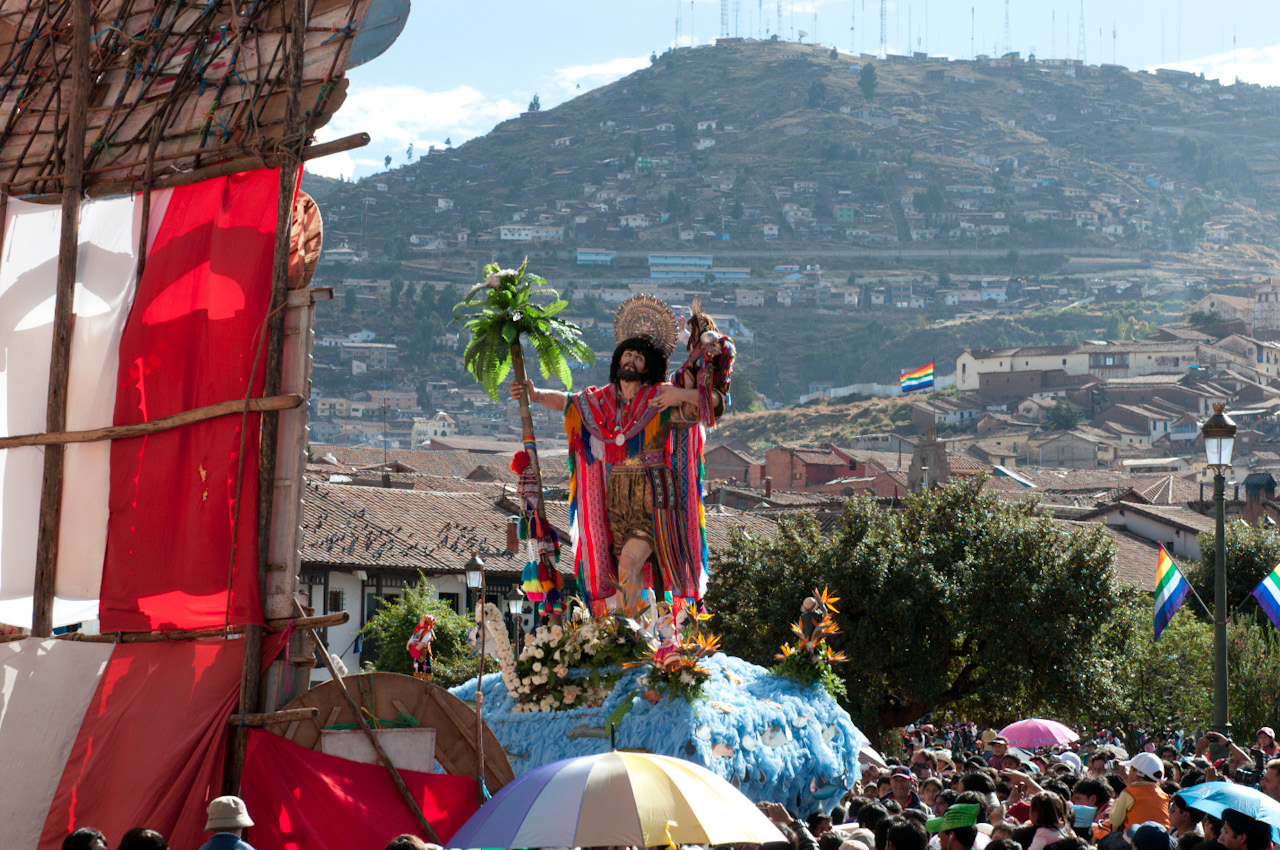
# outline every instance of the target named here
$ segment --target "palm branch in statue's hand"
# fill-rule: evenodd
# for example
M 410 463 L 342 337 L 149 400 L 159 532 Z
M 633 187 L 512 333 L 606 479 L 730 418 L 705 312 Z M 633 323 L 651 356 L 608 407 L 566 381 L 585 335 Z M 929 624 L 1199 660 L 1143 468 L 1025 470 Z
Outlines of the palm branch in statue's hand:
M 527 258 L 517 270 L 501 269 L 494 263 L 484 266 L 485 280 L 477 284 L 454 309 L 454 322 L 463 322 L 472 335 L 464 352 L 464 368 L 475 377 L 494 400 L 498 400 L 501 387 L 511 370 L 515 359 L 521 358 L 520 339 L 525 336 L 534 349 L 543 378 L 558 378 L 568 390 L 573 386 L 569 358 L 586 366 L 594 362 L 594 352 L 584 340 L 580 327 L 557 317 L 568 305 L 544 279 L 527 272 Z M 534 300 L 537 296 L 549 296 L 550 302 L 544 304 Z

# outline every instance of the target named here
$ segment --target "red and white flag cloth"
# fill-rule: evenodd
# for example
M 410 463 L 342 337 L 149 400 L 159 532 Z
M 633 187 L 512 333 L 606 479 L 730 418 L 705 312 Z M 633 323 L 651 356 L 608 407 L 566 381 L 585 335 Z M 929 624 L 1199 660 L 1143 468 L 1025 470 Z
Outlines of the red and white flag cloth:
M 258 170 L 153 193 L 143 278 L 136 277 L 141 231 L 141 195 L 89 200 L 82 205 L 66 428 L 78 430 L 144 422 L 224 401 L 261 396 L 264 376 L 262 350 L 277 218 L 278 170 Z M 262 620 L 257 581 L 258 415 L 234 415 L 132 439 L 67 446 L 54 606 L 55 626 L 99 618 L 103 632 L 198 628 Z M 44 432 L 60 229 L 60 208 L 9 199 L 0 248 L 0 437 Z M 0 624 L 30 626 L 43 458 L 40 447 L 0 449 Z

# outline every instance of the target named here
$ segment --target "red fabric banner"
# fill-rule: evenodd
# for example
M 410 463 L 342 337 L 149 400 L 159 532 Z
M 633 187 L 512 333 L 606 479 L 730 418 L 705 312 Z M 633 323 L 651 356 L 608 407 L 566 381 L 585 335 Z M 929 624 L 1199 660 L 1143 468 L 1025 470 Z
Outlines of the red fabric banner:
M 376 764 L 363 764 L 310 750 L 264 730 L 251 730 L 241 791 L 255 825 L 247 831 L 247 840 L 258 850 L 312 850 L 316 848 L 343 848 L 347 850 L 381 850 L 391 838 L 404 833 L 421 834 L 417 823 L 384 767 Z M 446 843 L 479 807 L 476 778 L 400 770 L 401 776 L 441 841 Z
M 102 830 L 113 848 L 127 830 L 140 826 L 160 831 L 174 848 L 198 848 L 205 840 L 206 803 L 222 793 L 229 716 L 234 712 L 238 701 L 244 640 L 207 639 L 191 641 L 117 644 L 86 713 L 45 822 L 39 850 L 57 850 L 70 830 L 89 825 Z M 264 666 L 279 653 L 284 634 L 264 639 Z
M 257 576 L 258 415 L 234 415 L 112 444 L 107 546 L 101 592 L 101 619 L 103 632 L 193 629 L 222 625 L 228 617 L 233 624 L 262 621 Z M 138 423 L 229 400 L 261 395 L 264 378 L 261 350 L 268 304 L 277 213 L 278 170 L 257 170 L 176 188 L 152 245 L 121 341 L 114 423 L 118 425 Z

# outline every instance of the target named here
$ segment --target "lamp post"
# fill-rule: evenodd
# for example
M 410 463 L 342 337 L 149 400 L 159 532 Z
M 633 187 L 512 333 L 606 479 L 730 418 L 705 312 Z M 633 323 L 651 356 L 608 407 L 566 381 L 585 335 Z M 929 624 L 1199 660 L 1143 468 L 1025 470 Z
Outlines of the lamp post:
M 1227 615 L 1225 552 L 1225 472 L 1231 465 L 1231 457 L 1237 425 L 1224 413 L 1225 404 L 1214 403 L 1213 414 L 1201 427 L 1209 467 L 1214 473 L 1214 494 L 1216 521 L 1215 533 L 1214 616 L 1214 678 L 1213 727 L 1223 735 L 1229 735 L 1230 726 L 1228 704 L 1226 619 Z
M 477 613 L 478 634 L 477 645 L 479 656 L 475 699 L 476 709 L 475 741 L 477 756 L 477 768 L 476 775 L 481 803 L 484 799 L 484 746 L 482 712 L 482 682 L 485 657 L 485 637 L 486 629 L 484 613 L 485 595 L 485 582 L 484 563 L 474 551 L 464 567 L 467 588 L 478 590 L 479 594 Z
M 517 584 L 506 598 L 507 609 L 514 621 L 516 636 L 516 652 L 518 656 L 524 632 L 522 620 L 524 605 L 524 595 Z

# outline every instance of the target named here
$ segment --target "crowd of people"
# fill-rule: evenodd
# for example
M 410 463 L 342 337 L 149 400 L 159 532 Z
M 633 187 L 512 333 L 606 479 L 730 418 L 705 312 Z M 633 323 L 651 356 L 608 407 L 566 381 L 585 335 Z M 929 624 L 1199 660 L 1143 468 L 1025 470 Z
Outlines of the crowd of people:
M 948 739 L 964 747 L 967 732 L 923 746 L 921 735 L 907 740 L 903 756 L 865 763 L 859 779 L 829 814 L 819 810 L 801 821 L 779 802 L 759 806 L 788 840 L 760 850 L 1129 850 L 1272 850 L 1272 826 L 1231 807 L 1215 816 L 1178 793 L 1204 782 L 1230 782 L 1254 789 L 1280 804 L 1280 752 L 1273 730 L 1265 726 L 1256 733 L 1256 745 L 1247 748 L 1216 732 L 1147 748 L 1130 758 L 1121 757 L 1113 744 L 1031 752 L 1015 748 L 995 733 L 971 737 L 972 750 L 936 746 Z M 213 836 L 199 850 L 253 850 L 242 835 L 253 823 L 242 800 L 228 795 L 210 802 L 206 828 Z M 124 834 L 115 850 L 170 850 L 162 835 L 139 827 Z M 65 839 L 61 850 L 111 850 L 105 836 L 94 828 L 79 828 Z M 404 834 L 391 839 L 384 850 L 439 850 L 416 837 Z
M 1252 788 L 1280 804 L 1280 753 L 1272 728 L 1258 729 L 1255 746 L 1243 746 L 1213 731 L 1197 738 L 1172 738 L 1160 747 L 1150 744 L 1130 759 L 1107 734 L 1102 743 L 1074 749 L 1020 750 L 992 731 L 981 737 L 964 727 L 949 729 L 946 737 L 921 735 L 908 738 L 903 756 L 863 765 L 861 778 L 830 813 L 816 812 L 799 821 L 777 803 L 761 807 L 790 841 L 765 850 L 1108 850 L 1272 850 L 1272 826 L 1232 807 L 1214 816 L 1178 794 L 1204 782 L 1229 782 Z

